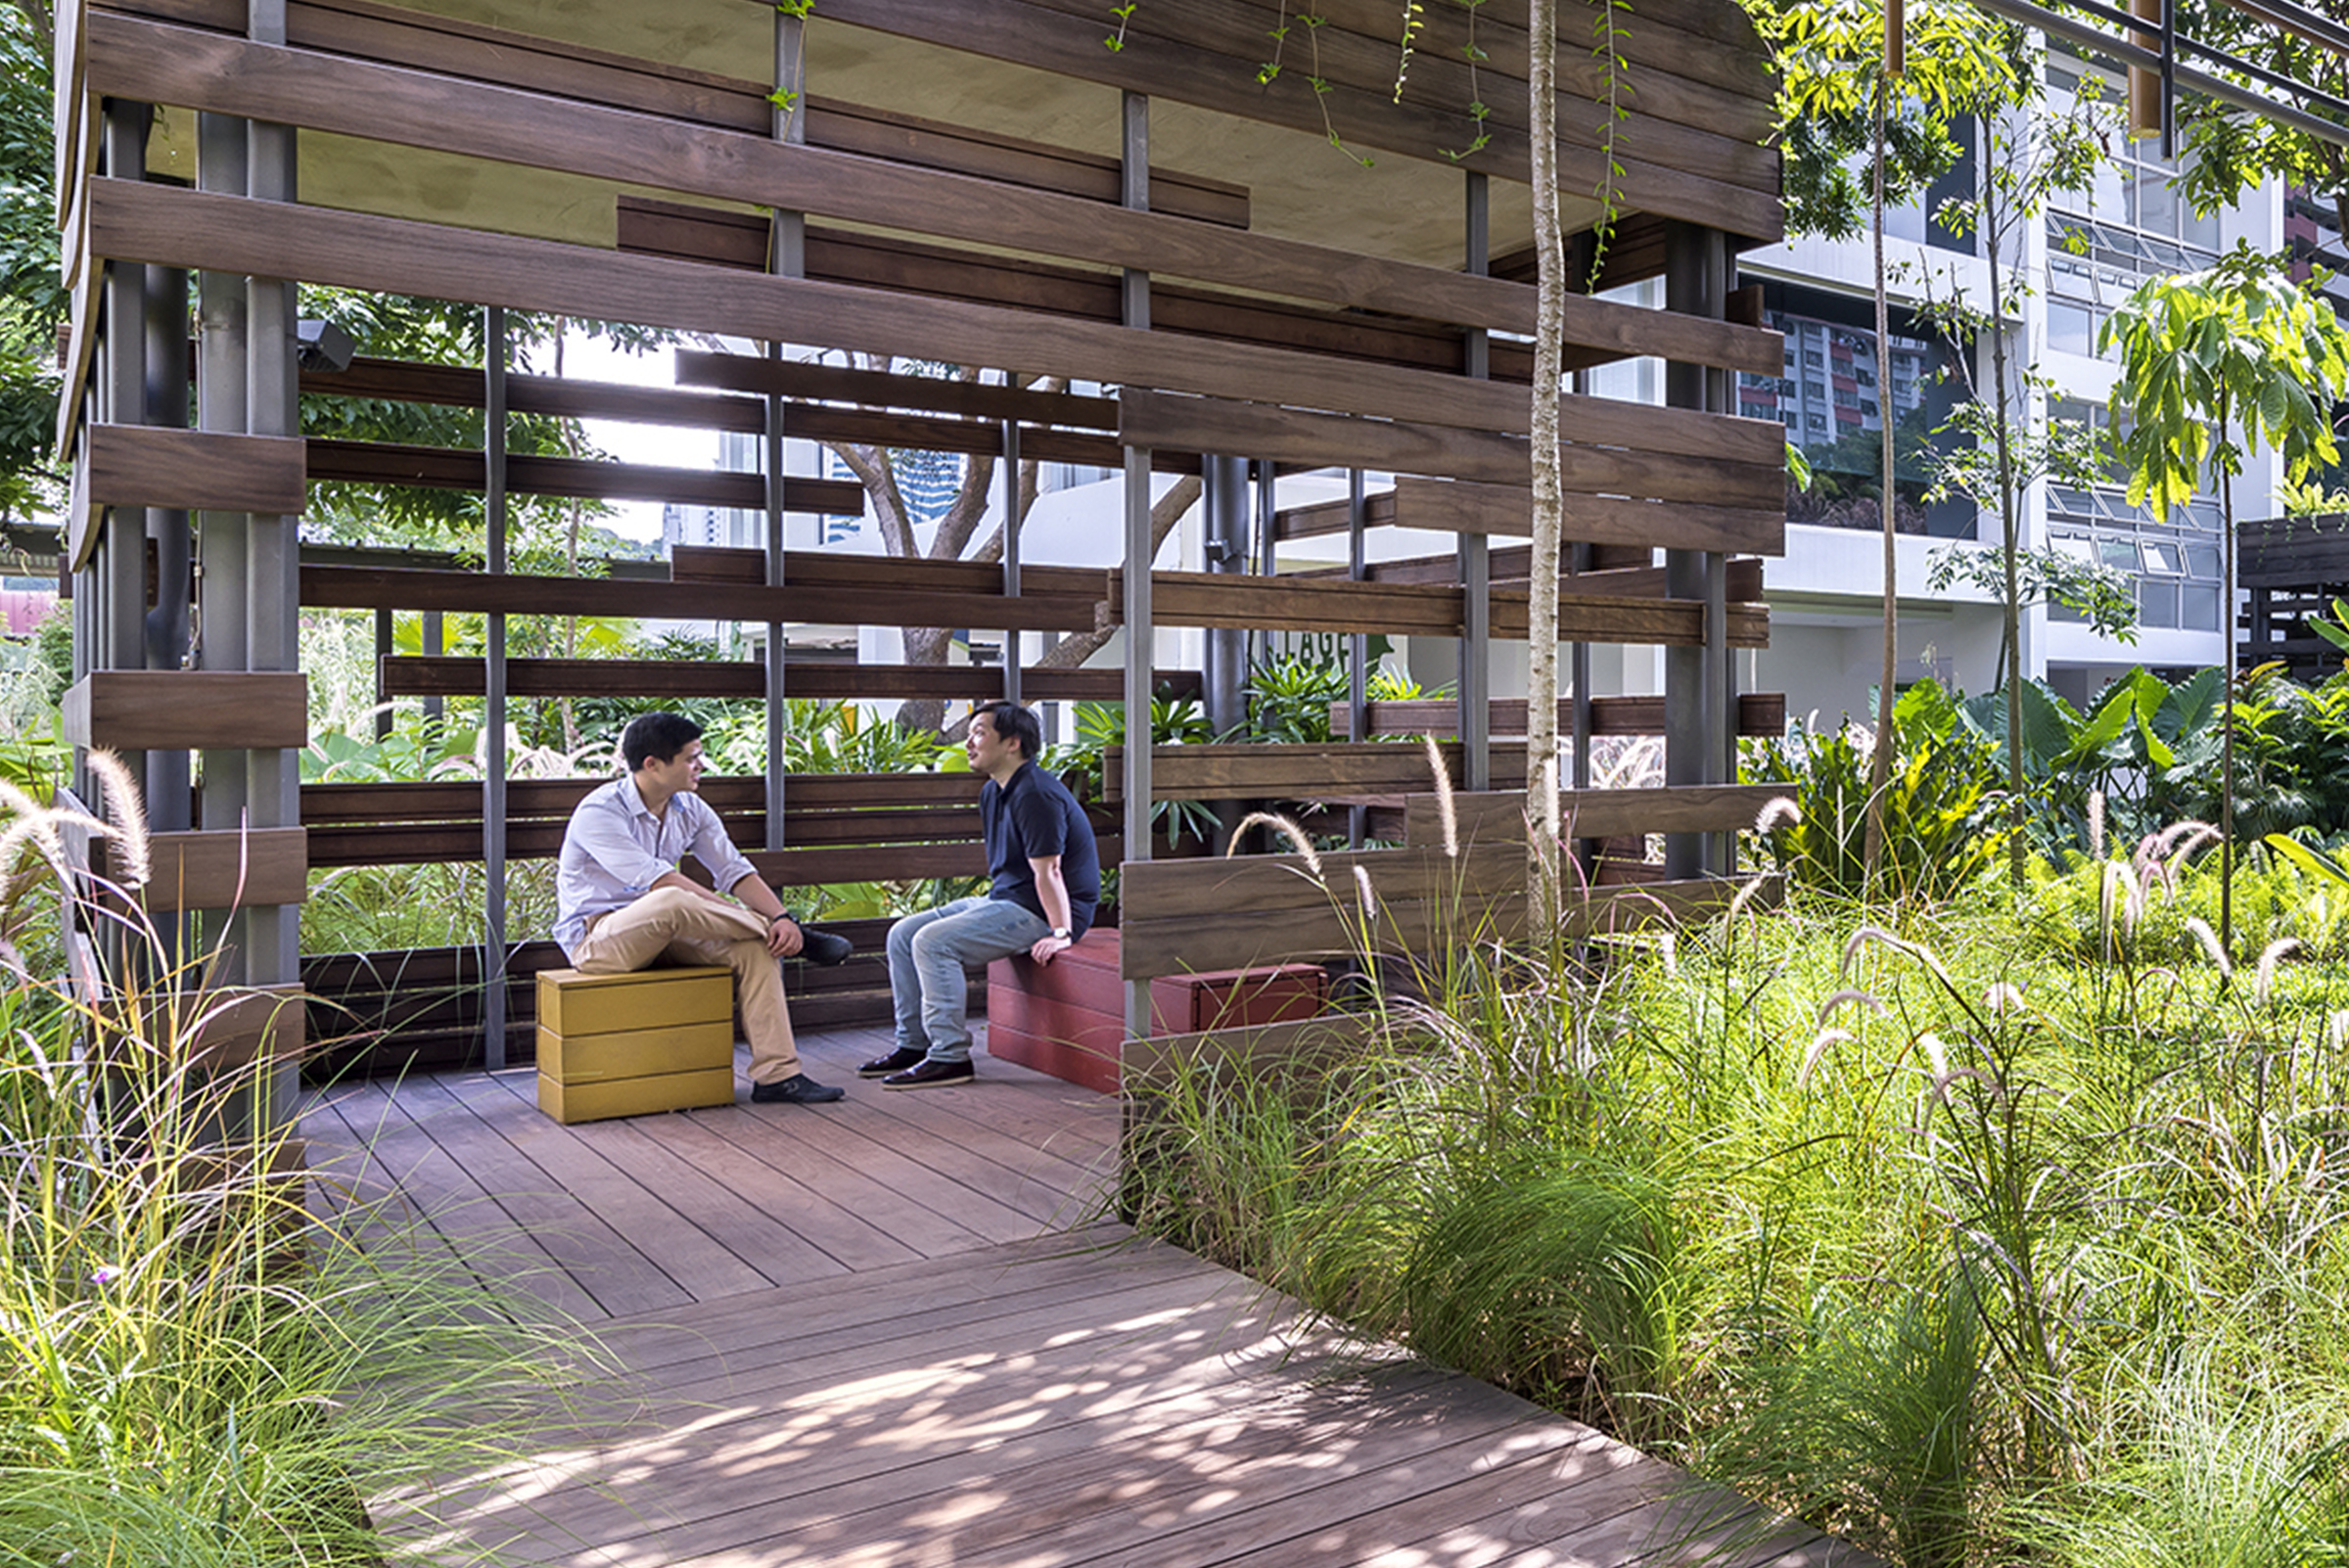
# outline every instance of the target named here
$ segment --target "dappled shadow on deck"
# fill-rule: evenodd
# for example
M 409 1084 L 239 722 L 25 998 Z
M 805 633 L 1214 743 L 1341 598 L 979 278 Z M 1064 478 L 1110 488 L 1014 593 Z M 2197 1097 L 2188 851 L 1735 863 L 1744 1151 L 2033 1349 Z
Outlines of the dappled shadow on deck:
M 502 1545 L 504 1561 L 639 1568 L 675 1564 L 1611 1564 L 1696 1558 L 1674 1544 L 1707 1533 L 1683 1474 L 1481 1384 L 1301 1325 L 1283 1297 L 1095 1217 L 1113 1160 L 1116 1103 L 984 1058 L 973 1087 L 888 1095 L 847 1071 L 887 1043 L 869 1030 L 804 1041 L 813 1071 L 853 1084 L 843 1107 L 735 1107 L 563 1130 L 536 1114 L 528 1073 L 349 1087 L 312 1107 L 318 1157 L 366 1188 L 392 1182 L 455 1245 L 544 1302 L 587 1321 L 621 1371 L 591 1390 L 585 1434 L 411 1511 L 401 1528 L 458 1549 Z M 1858 1561 L 1819 1538 L 1797 1533 L 1712 1558 L 1720 1563 Z M 382 1499 L 378 1516 L 402 1519 L 403 1499 Z

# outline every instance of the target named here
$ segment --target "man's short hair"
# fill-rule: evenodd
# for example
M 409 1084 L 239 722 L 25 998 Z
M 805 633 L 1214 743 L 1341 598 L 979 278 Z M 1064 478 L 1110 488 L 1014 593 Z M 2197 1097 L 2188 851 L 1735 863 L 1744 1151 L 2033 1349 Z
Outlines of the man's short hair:
M 984 715 L 991 715 L 990 722 L 996 735 L 1015 742 L 1023 759 L 1033 760 L 1040 750 L 1042 742 L 1040 724 L 1034 711 L 1023 705 L 1006 700 L 997 700 L 981 704 L 974 708 L 972 715 L 974 719 Z
M 656 760 L 664 763 L 671 761 L 691 743 L 703 736 L 702 726 L 685 716 L 670 712 L 656 712 L 639 715 L 627 722 L 621 739 L 621 754 L 630 773 L 640 770 L 648 760 Z

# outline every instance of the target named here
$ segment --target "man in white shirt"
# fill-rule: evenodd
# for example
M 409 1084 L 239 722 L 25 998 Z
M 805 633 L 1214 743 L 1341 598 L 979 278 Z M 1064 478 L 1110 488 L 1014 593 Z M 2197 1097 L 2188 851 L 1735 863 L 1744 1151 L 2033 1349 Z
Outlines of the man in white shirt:
M 622 732 L 621 751 L 629 773 L 589 793 L 569 820 L 560 855 L 555 937 L 577 969 L 594 975 L 630 972 L 662 964 L 728 966 L 733 972 L 735 996 L 751 1050 L 752 1100 L 760 1103 L 819 1104 L 843 1099 L 843 1089 L 818 1084 L 803 1072 L 788 1016 L 777 959 L 805 952 L 811 961 L 837 963 L 852 945 L 839 934 L 804 931 L 728 837 L 717 814 L 696 794 L 704 763 L 700 726 L 676 714 L 657 713 L 636 716 Z M 678 873 L 678 859 L 690 852 L 730 899 Z

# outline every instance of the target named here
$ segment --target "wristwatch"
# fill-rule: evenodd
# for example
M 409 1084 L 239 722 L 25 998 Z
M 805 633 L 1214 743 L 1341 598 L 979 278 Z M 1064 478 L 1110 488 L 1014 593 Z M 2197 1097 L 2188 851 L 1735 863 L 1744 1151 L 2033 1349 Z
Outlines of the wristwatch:
M 1064 926 L 1053 927 L 1049 934 L 1052 938 L 1063 941 L 1073 941 L 1071 928 Z

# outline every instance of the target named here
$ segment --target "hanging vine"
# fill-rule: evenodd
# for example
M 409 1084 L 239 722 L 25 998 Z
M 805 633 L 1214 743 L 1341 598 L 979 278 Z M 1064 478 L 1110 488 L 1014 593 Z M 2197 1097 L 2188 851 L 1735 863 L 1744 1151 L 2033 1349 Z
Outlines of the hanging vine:
M 778 85 L 768 96 L 768 102 L 783 115 L 782 132 L 788 138 L 794 116 L 800 108 L 802 92 L 795 88 Z M 777 15 L 804 23 L 814 14 L 816 0 L 774 0 L 773 8 Z M 805 35 L 794 40 L 793 80 L 803 79 L 805 65 Z
M 1631 112 L 1622 104 L 1623 74 L 1629 68 L 1622 51 L 1626 34 L 1616 13 L 1630 11 L 1628 0 L 1594 0 L 1597 12 L 1593 24 L 1594 44 L 1593 55 L 1601 64 L 1603 92 L 1596 99 L 1602 110 L 1602 123 L 1599 152 L 1604 165 L 1599 185 L 1592 194 L 1601 203 L 1602 212 L 1592 229 L 1593 251 L 1586 291 L 1594 291 L 1603 269 L 1616 223 L 1621 215 L 1621 182 L 1626 174 L 1617 157 L 1617 132 Z

